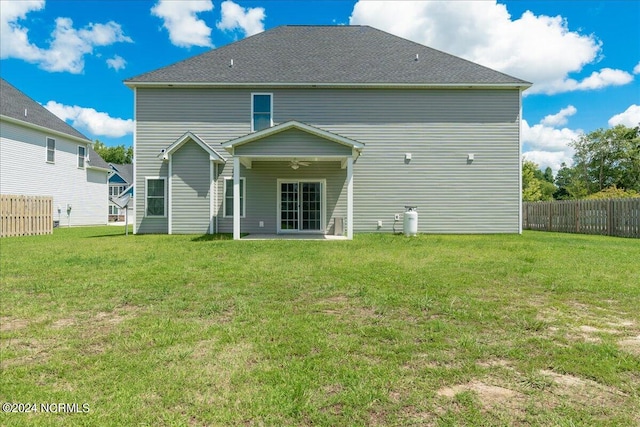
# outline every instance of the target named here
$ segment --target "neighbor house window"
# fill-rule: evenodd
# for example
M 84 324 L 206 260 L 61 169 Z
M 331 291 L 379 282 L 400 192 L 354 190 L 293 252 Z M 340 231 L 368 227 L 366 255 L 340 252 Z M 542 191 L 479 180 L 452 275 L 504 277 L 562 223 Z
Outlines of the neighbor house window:
M 233 203 L 234 197 L 233 182 L 234 182 L 232 178 L 226 178 L 225 183 L 224 212 L 224 217 L 233 217 Z M 245 217 L 245 206 L 244 199 L 246 182 L 245 184 L 245 178 L 240 178 L 240 205 L 241 217 Z
M 55 139 L 51 138 L 47 138 L 46 140 L 47 154 L 46 161 L 50 163 L 54 163 L 55 161 Z
M 121 185 L 111 185 L 109 188 L 109 195 L 112 196 L 118 196 L 125 190 L 125 186 Z
M 86 147 L 82 146 L 78 146 L 77 157 L 77 164 L 78 168 L 83 168 L 85 167 L 86 153 Z
M 166 178 L 146 178 L 146 189 L 145 212 L 145 216 L 153 216 L 162 217 L 166 216 Z
M 271 127 L 273 124 L 272 109 L 273 105 L 272 100 L 273 99 L 272 94 L 266 94 L 254 93 L 252 96 L 252 131 L 259 131 Z

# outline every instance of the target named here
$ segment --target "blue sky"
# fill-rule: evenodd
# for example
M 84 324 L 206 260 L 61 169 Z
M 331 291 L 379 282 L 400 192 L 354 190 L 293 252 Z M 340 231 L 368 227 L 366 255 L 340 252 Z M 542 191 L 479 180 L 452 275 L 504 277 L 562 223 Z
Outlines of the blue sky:
M 230 1 L 199 0 L 195 1 L 124 1 L 0 0 L 0 74 L 5 79 L 92 139 L 98 139 L 109 145 L 133 144 L 133 93 L 121 82 L 127 78 L 155 69 L 277 26 L 286 24 L 369 25 L 482 64 L 534 83 L 523 99 L 523 150 L 525 157 L 557 170 L 562 161 L 569 162 L 573 153 L 567 143 L 582 133 L 620 123 L 634 127 L 640 120 L 640 1 L 439 1 Z

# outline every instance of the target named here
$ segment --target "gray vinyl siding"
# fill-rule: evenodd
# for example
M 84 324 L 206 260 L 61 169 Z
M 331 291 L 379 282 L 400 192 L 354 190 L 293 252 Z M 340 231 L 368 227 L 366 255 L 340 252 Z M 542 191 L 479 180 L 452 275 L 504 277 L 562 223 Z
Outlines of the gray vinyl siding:
M 304 132 L 298 129 L 291 129 L 259 140 L 241 145 L 235 148 L 234 153 L 238 155 L 257 156 L 261 155 L 305 157 L 312 156 L 350 156 L 352 151 L 350 147 Z
M 319 89 L 260 89 L 273 94 L 274 124 L 296 120 L 366 144 L 354 166 L 354 232 L 392 232 L 394 213 L 403 213 L 405 205 L 418 205 L 419 231 L 426 233 L 517 233 L 519 229 L 519 89 Z M 144 188 L 144 176 L 167 176 L 167 167 L 157 155 L 187 131 L 194 132 L 228 160 L 219 167 L 220 175 L 217 185 L 220 196 L 215 210 L 220 218 L 220 231 L 231 232 L 231 218 L 222 218 L 223 178 L 232 176 L 232 160 L 219 144 L 250 133 L 252 89 L 229 89 L 137 88 L 136 133 L 137 188 Z M 276 209 L 265 208 L 269 197 L 275 202 L 275 194 L 260 192 L 263 183 L 257 173 L 261 171 L 273 180 L 294 172 L 301 177 L 312 173 L 312 168 L 327 166 L 315 163 L 310 167 L 294 171 L 286 164 L 255 162 L 252 169 L 241 168 L 241 175 L 247 177 L 247 217 L 241 220 L 242 232 L 271 232 L 266 227 L 270 214 L 275 222 Z M 167 232 L 167 220 L 146 218 L 137 215 L 137 232 Z M 245 145 L 256 154 L 267 148 L 266 139 Z M 339 214 L 346 216 L 346 188 L 340 197 L 336 204 Z M 136 197 L 138 213 L 144 211 L 144 197 Z M 341 147 L 323 140 L 313 147 Z M 273 147 L 285 148 L 293 142 L 282 140 Z M 265 220 L 265 231 L 255 229 L 258 220 Z M 472 152 L 476 159 L 469 164 L 466 157 Z M 411 153 L 412 160 L 405 163 L 405 153 Z M 312 138 L 306 134 L 302 146 Z M 376 227 L 379 220 L 384 222 L 382 228 Z M 339 169 L 341 176 L 346 176 L 346 171 Z
M 188 141 L 172 154 L 171 165 L 171 193 L 169 197 L 172 227 L 170 231 L 174 234 L 204 234 L 209 232 L 210 217 L 211 162 L 207 153 L 193 141 Z

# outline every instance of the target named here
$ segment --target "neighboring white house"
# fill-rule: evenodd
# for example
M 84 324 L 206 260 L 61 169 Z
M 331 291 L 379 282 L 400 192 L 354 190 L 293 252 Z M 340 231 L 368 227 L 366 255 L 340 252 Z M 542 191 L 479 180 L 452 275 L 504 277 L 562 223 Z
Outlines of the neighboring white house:
M 53 197 L 53 219 L 63 226 L 92 225 L 107 224 L 108 190 L 107 178 L 110 171 L 108 164 L 91 149 L 91 141 L 86 137 L 32 99 L 1 78 L 0 94 L 1 101 L 0 120 L 0 193 L 16 195 Z
M 278 27 L 124 81 L 134 92 L 135 134 L 136 233 L 196 233 L 232 232 L 236 240 L 243 234 L 344 234 L 351 238 L 354 232 L 391 232 L 400 229 L 405 206 L 418 206 L 420 233 L 519 233 L 521 228 L 520 145 L 521 96 L 531 83 L 370 27 L 350 26 L 288 26 Z

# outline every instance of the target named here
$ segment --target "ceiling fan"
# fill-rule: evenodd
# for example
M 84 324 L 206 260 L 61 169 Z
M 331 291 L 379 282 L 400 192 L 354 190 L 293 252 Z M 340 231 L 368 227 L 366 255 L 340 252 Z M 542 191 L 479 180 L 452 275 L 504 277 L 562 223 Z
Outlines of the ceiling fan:
M 295 170 L 296 170 L 301 166 L 308 166 L 312 163 L 308 162 L 302 161 L 299 161 L 295 159 L 290 161 L 290 167 Z

